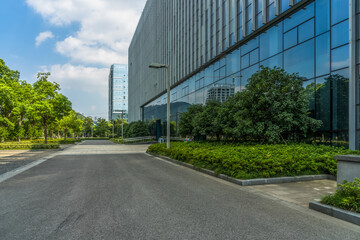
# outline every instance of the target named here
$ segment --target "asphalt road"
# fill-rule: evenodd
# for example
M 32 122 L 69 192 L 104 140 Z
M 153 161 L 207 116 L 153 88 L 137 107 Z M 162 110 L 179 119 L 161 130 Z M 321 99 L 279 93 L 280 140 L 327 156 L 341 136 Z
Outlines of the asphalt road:
M 360 231 L 359 227 L 313 211 L 254 193 L 247 189 L 155 158 L 142 153 L 145 147 L 114 145 L 110 142 L 88 141 L 83 144 L 65 150 L 59 155 L 0 184 L 0 239 L 67 239 L 239 239 L 308 239 L 342 239 L 360 239 Z

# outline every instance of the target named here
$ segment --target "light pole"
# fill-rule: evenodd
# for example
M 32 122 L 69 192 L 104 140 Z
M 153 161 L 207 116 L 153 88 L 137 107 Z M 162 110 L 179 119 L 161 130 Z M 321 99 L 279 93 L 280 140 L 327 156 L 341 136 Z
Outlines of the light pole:
M 149 68 L 156 68 L 154 69 L 166 68 L 167 70 L 167 85 L 166 83 L 167 89 L 167 148 L 170 148 L 170 66 L 165 64 L 155 63 L 153 63 L 149 65 Z

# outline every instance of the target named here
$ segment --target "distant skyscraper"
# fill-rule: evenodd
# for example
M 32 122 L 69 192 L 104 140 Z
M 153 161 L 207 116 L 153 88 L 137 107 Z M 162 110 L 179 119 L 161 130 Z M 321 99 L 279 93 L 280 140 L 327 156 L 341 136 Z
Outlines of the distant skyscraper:
M 128 118 L 128 69 L 127 65 L 117 64 L 113 64 L 110 69 L 109 80 L 109 114 L 108 116 L 109 120 L 116 119 L 121 119 L 122 117 L 127 120 Z M 122 115 L 123 112 L 123 117 Z

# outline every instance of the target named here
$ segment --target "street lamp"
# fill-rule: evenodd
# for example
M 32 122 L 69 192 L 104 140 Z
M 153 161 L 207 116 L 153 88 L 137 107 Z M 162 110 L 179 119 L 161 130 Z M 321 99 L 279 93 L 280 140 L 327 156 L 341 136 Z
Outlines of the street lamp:
M 156 68 L 154 69 L 166 68 L 167 70 L 167 85 L 166 83 L 167 89 L 167 148 L 170 148 L 170 66 L 168 65 L 157 63 L 153 63 L 149 65 L 149 68 Z

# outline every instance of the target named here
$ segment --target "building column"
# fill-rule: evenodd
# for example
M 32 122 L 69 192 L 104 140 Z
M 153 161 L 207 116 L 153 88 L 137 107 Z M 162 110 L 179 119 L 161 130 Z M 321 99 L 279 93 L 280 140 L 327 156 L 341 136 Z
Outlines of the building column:
M 356 25 L 357 27 L 356 18 L 356 0 L 349 0 L 349 49 L 350 67 L 349 90 L 349 148 L 353 150 L 357 149 L 359 144 L 357 137 L 356 130 L 356 117 L 357 119 L 356 111 L 357 113 L 356 104 L 356 95 L 359 91 L 357 88 L 357 81 L 358 73 L 357 75 L 356 56 Z

